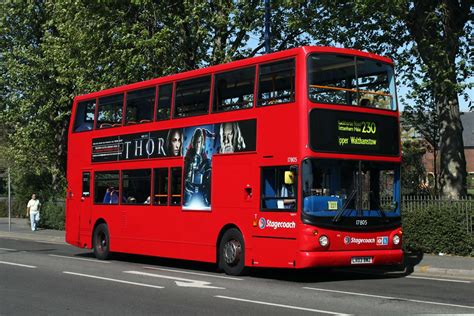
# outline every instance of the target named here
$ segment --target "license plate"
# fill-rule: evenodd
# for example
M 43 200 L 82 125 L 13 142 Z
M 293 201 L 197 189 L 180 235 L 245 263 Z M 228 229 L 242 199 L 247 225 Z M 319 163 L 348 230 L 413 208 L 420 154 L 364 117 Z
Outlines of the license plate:
M 369 264 L 373 263 L 373 258 L 371 257 L 352 257 L 351 260 L 351 264 Z

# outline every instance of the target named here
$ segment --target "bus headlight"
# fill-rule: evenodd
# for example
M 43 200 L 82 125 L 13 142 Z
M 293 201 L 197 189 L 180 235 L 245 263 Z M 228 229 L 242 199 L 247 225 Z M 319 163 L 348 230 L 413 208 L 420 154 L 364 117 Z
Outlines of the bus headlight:
M 319 242 L 322 247 L 325 247 L 329 245 L 329 240 L 327 236 L 324 235 L 320 236 L 319 241 Z
M 394 245 L 398 245 L 400 242 L 400 237 L 398 235 L 394 235 L 392 239 Z

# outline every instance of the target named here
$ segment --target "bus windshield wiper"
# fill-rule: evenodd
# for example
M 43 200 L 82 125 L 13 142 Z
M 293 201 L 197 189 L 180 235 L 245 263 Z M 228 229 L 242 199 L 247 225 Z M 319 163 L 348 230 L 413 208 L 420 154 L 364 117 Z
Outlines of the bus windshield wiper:
M 338 222 L 340 219 L 342 215 L 347 208 L 349 204 L 356 194 L 358 190 L 354 189 L 349 196 L 341 209 L 337 213 L 334 217 L 333 220 L 333 222 Z
M 380 207 L 378 208 L 378 212 L 384 221 L 386 219 L 386 215 L 384 210 Z

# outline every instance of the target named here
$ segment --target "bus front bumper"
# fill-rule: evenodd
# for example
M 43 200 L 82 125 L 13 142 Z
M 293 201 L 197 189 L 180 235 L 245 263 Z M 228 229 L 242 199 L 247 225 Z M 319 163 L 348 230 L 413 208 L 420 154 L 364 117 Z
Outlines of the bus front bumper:
M 296 262 L 296 266 L 300 268 L 321 267 L 361 266 L 382 265 L 397 265 L 403 263 L 403 251 L 400 249 L 394 249 L 390 250 L 375 250 L 353 251 L 329 251 L 325 252 L 321 251 L 309 252 L 300 252 L 299 256 L 300 258 Z

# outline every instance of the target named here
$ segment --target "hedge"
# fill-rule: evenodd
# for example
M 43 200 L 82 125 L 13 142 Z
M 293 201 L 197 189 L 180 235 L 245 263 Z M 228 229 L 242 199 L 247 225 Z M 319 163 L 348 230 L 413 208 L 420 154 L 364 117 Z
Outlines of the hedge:
M 60 230 L 64 230 L 65 226 L 65 208 L 64 203 L 47 202 L 41 207 L 39 227 L 50 229 Z
M 26 213 L 26 206 L 27 202 L 21 203 L 20 201 L 12 199 L 11 212 L 11 216 L 15 218 L 24 217 Z M 8 217 L 8 201 L 7 199 L 4 199 L 0 200 L 0 217 Z
M 442 253 L 465 256 L 474 255 L 474 237 L 466 230 L 466 215 L 461 212 L 454 206 L 443 208 L 432 206 L 430 207 L 421 208 L 411 211 L 402 211 L 402 219 L 404 246 L 405 250 L 412 251 L 420 251 L 426 253 Z
M 65 216 L 65 207 L 64 202 L 53 202 L 47 201 L 42 204 L 40 212 L 40 218 L 39 227 L 44 228 L 60 230 L 64 230 Z M 26 202 L 22 202 L 16 199 L 12 200 L 11 215 L 14 218 L 22 218 L 26 217 Z M 0 217 L 8 217 L 8 204 L 7 200 L 2 199 L 0 202 Z

